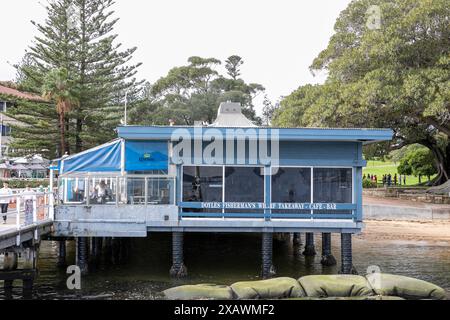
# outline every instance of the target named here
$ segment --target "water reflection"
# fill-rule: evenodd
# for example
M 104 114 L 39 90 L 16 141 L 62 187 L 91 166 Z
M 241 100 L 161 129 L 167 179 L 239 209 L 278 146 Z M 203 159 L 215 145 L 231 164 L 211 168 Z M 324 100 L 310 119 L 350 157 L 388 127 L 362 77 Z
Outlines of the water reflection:
M 36 282 L 33 292 L 33 299 L 156 299 L 161 298 L 160 292 L 169 287 L 189 283 L 206 283 L 229 284 L 241 280 L 252 280 L 259 279 L 260 265 L 260 234 L 185 234 L 185 263 L 188 267 L 189 277 L 184 280 L 173 280 L 168 276 L 171 263 L 171 235 L 154 233 L 145 239 L 132 239 L 129 261 L 113 264 L 110 259 L 103 259 L 95 267 L 91 265 L 91 273 L 82 280 L 82 290 L 77 292 L 68 290 L 66 286 L 67 276 L 64 269 L 57 268 L 57 242 L 42 242 L 39 259 L 39 277 Z M 361 275 L 372 265 L 377 265 L 385 272 L 409 276 L 432 282 L 450 291 L 450 257 L 449 244 L 445 242 L 437 243 L 418 241 L 392 241 L 384 240 L 370 241 L 360 237 L 354 237 L 354 265 Z M 323 267 L 320 263 L 320 254 L 315 257 L 304 257 L 301 253 L 302 248 L 292 245 L 292 242 L 282 242 L 274 240 L 274 262 L 278 276 L 287 276 L 296 278 L 310 274 L 337 274 L 340 267 Z M 68 242 L 67 251 L 67 263 L 74 263 L 74 242 Z M 21 281 L 16 281 L 11 298 L 22 299 Z M 333 237 L 333 253 L 340 262 L 339 235 Z M 320 253 L 320 236 L 316 235 L 317 252 Z M 5 293 L 1 285 L 0 298 L 5 299 Z

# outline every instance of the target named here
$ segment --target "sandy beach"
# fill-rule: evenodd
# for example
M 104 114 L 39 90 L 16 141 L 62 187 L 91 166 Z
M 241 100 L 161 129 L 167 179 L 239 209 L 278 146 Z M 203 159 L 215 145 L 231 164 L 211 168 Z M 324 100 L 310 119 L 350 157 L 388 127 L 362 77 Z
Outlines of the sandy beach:
M 365 227 L 362 234 L 355 236 L 361 239 L 370 240 L 401 240 L 447 242 L 450 244 L 450 222 L 420 222 L 398 221 L 371 221 L 365 220 Z

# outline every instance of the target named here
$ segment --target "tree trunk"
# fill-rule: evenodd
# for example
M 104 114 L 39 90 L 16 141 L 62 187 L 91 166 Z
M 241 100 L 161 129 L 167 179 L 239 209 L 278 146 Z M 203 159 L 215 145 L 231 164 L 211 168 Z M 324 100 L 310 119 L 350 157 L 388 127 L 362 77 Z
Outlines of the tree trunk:
M 75 148 L 75 153 L 79 153 L 83 151 L 83 145 L 81 137 L 82 130 L 83 126 L 82 119 L 78 118 L 77 119 L 76 127 Z M 81 115 L 80 116 L 81 118 Z
M 70 121 L 68 117 L 65 117 L 65 133 L 66 135 L 70 133 Z M 70 139 L 66 139 L 66 136 L 65 139 L 65 143 L 66 141 L 65 147 L 65 151 L 69 154 L 71 153 L 70 144 Z
M 60 111 L 59 116 L 60 135 L 60 144 L 61 156 L 64 156 L 66 152 L 66 148 L 65 131 L 65 124 L 66 126 L 65 119 L 65 113 Z
M 423 141 L 420 143 L 430 149 L 433 153 L 435 157 L 436 164 L 438 172 L 437 176 L 434 180 L 432 185 L 437 186 L 443 184 L 449 180 L 450 180 L 450 144 L 446 147 L 445 151 L 440 148 L 435 140 L 428 139 L 425 141 Z

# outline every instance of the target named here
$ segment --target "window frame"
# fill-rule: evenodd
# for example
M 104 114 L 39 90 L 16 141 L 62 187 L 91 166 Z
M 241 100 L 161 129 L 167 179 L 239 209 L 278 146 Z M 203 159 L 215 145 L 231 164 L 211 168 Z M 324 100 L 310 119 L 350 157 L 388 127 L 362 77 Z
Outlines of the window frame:
M 263 203 L 265 206 L 266 193 L 267 189 L 266 182 L 266 175 L 265 166 L 261 165 L 221 165 L 215 164 L 209 165 L 181 164 L 180 190 L 180 202 L 184 202 L 183 196 L 184 176 L 184 167 L 222 167 L 222 204 L 227 203 L 225 195 L 225 191 L 226 177 L 225 178 L 226 167 L 253 168 L 261 168 L 264 172 L 263 176 L 264 180 L 263 185 Z M 262 203 L 260 202 L 251 202 L 254 203 Z M 222 209 L 224 214 L 224 209 Z
M 225 167 L 244 167 L 251 168 L 260 167 L 264 172 L 264 200 L 263 204 L 271 206 L 274 202 L 272 200 L 272 185 L 273 183 L 272 178 L 272 174 L 270 175 L 270 179 L 266 179 L 267 175 L 267 167 L 271 174 L 274 168 L 309 168 L 311 171 L 311 176 L 310 187 L 311 191 L 310 200 L 310 204 L 315 204 L 314 199 L 314 169 L 351 169 L 351 176 L 352 180 L 351 187 L 351 195 L 352 197 L 351 204 L 355 205 L 355 174 L 356 168 L 352 166 L 324 166 L 286 165 L 282 165 L 266 167 L 262 165 L 219 165 L 215 164 L 211 165 L 197 165 L 187 164 L 189 165 L 181 164 L 180 190 L 180 194 L 181 204 L 183 201 L 183 185 L 184 167 L 190 167 L 194 166 L 203 167 L 222 167 L 223 176 L 222 197 L 223 201 L 222 202 L 223 204 L 227 202 L 225 198 Z M 270 198 L 270 203 L 266 203 L 267 195 L 267 188 L 269 186 Z M 313 219 L 314 212 L 318 210 L 311 209 L 311 219 Z M 270 184 L 267 186 L 267 181 Z M 223 214 L 225 211 L 223 208 Z

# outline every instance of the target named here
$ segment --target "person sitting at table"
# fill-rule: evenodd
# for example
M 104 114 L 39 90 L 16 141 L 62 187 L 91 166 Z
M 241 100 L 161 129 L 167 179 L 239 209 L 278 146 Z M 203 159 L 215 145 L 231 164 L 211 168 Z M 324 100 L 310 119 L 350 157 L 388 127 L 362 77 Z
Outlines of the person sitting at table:
M 95 197 L 97 201 L 97 203 L 105 204 L 107 201 L 107 200 L 111 200 L 111 190 L 107 184 L 106 185 L 105 181 L 101 181 L 95 188 Z

